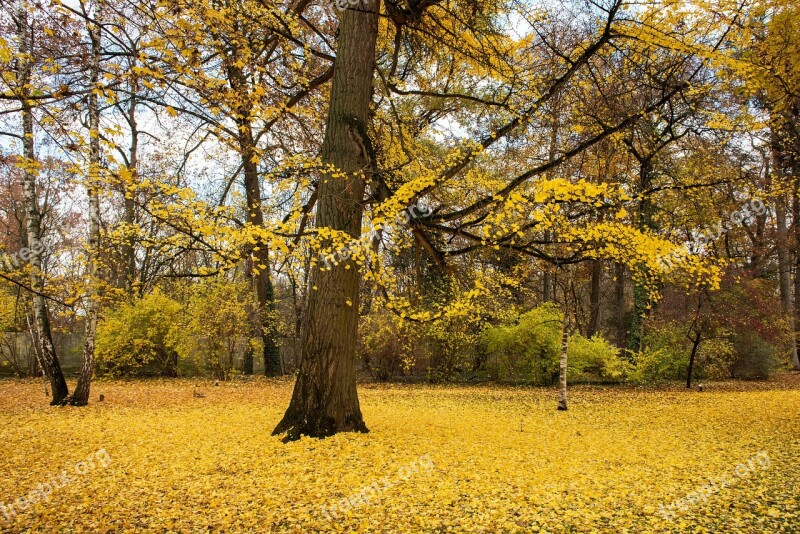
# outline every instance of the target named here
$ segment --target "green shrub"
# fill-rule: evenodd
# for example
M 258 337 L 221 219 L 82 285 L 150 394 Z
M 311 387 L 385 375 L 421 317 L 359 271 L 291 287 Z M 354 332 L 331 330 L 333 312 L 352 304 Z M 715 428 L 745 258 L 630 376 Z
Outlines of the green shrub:
M 526 381 L 536 384 L 553 384 L 558 377 L 558 352 L 560 348 L 560 339 L 563 321 L 561 312 L 553 304 L 546 304 L 520 315 L 514 323 L 487 328 L 484 332 L 484 339 L 487 355 L 487 366 L 493 378 L 500 381 Z
M 385 311 L 367 315 L 362 318 L 362 323 L 359 329 L 359 341 L 358 350 L 365 369 L 377 380 L 386 381 L 398 376 L 406 375 L 410 372 L 414 364 L 413 351 L 412 347 L 414 338 L 408 323 L 389 312 Z
M 421 344 L 429 360 L 428 377 L 431 382 L 438 382 L 449 381 L 459 375 L 472 370 L 477 347 L 480 342 L 479 318 L 467 315 L 444 316 L 441 320 L 422 325 L 421 329 L 422 333 Z
M 686 381 L 693 342 L 687 336 L 687 327 L 679 324 L 667 323 L 650 328 L 643 338 L 643 350 L 632 355 L 634 367 L 631 377 L 635 382 L 646 383 L 665 381 Z M 698 348 L 693 368 L 693 379 L 723 379 L 731 377 L 729 367 L 734 354 L 734 348 L 728 333 L 723 330 L 718 330 L 714 338 L 702 339 Z
M 689 353 L 687 346 L 688 340 L 685 336 L 685 331 L 680 328 L 671 325 L 666 327 L 653 327 L 646 332 L 642 344 L 642 350 L 632 354 L 631 358 L 635 368 L 632 374 L 633 381 L 644 383 L 663 381 L 684 380 L 688 371 Z
M 765 341 L 757 335 L 741 336 L 736 336 L 735 345 L 735 352 L 730 367 L 730 377 L 747 380 L 766 380 L 781 363 L 779 349 Z
M 259 346 L 261 339 L 249 339 L 252 331 L 247 310 L 254 308 L 253 295 L 245 283 L 221 279 L 215 279 L 202 282 L 192 287 L 184 323 L 175 327 L 170 335 L 170 340 L 180 355 L 183 365 L 210 375 L 219 380 L 229 380 L 236 371 L 237 356 L 244 353 L 247 343 L 251 343 L 255 352 L 262 350 Z
M 735 356 L 734 344 L 730 337 L 726 335 L 725 337 L 720 337 L 703 340 L 698 350 L 696 361 L 697 366 L 699 363 L 699 373 L 695 374 L 695 378 L 718 380 L 722 380 L 731 378 L 731 373 L 730 369 Z
M 500 381 L 524 381 L 541 385 L 553 385 L 558 379 L 563 317 L 556 305 L 548 303 L 523 314 L 510 324 L 491 327 L 484 331 L 483 341 L 488 356 L 487 365 L 493 378 Z M 588 339 L 577 333 L 570 336 L 568 347 L 568 380 L 575 382 L 588 381 L 623 381 L 628 376 L 628 364 L 620 358 L 618 349 L 600 336 Z
M 98 326 L 96 338 L 96 355 L 98 370 L 116 376 L 176 376 L 178 355 L 170 333 L 181 316 L 181 304 L 156 291 L 142 298 L 121 305 L 106 314 Z
M 568 348 L 568 381 L 573 382 L 592 381 L 615 382 L 624 381 L 628 377 L 630 370 L 630 364 L 620 357 L 620 349 L 599 335 L 588 339 L 578 334 L 570 337 Z

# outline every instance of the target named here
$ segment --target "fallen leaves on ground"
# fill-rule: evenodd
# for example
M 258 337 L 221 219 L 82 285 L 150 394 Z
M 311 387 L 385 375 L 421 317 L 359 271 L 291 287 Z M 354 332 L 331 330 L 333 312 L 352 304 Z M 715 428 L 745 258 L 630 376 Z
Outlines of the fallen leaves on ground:
M 103 449 L 112 463 L 95 467 L 7 520 L 0 508 L 0 530 L 12 532 L 626 532 L 800 532 L 800 386 L 796 376 L 771 384 L 711 384 L 704 392 L 663 389 L 581 387 L 571 389 L 571 410 L 557 413 L 554 390 L 520 388 L 365 385 L 359 391 L 369 434 L 342 434 L 326 440 L 305 439 L 285 445 L 270 435 L 291 395 L 291 382 L 259 380 L 219 384 L 193 381 L 97 382 L 92 396 L 105 395 L 105 401 L 82 408 L 48 408 L 40 382 L 0 381 L 0 474 L 0 504 L 8 504 Z M 728 475 L 734 483 L 665 517 L 662 511 L 716 478 Z M 751 461 L 747 476 L 737 477 L 736 467 Z M 758 454 L 769 457 L 768 467 L 752 464 Z

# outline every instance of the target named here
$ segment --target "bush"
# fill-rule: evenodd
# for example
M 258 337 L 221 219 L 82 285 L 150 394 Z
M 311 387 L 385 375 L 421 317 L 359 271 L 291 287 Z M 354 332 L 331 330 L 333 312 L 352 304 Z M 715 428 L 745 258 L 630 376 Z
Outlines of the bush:
M 422 341 L 429 358 L 428 378 L 432 382 L 450 381 L 458 375 L 475 368 L 474 359 L 477 353 L 477 348 L 480 342 L 479 317 L 464 315 L 455 315 L 444 317 L 437 321 L 423 325 Z
M 650 329 L 644 340 L 642 353 L 637 355 L 636 379 L 642 381 L 667 380 L 685 380 L 692 344 L 686 335 L 690 328 L 700 328 L 703 335 L 695 362 L 694 379 L 766 379 L 780 364 L 793 335 L 790 320 L 780 313 L 777 282 L 746 271 L 732 269 L 725 273 L 719 291 L 686 293 L 675 289 L 667 291 L 659 309 L 660 322 Z
M 377 380 L 386 381 L 394 377 L 408 374 L 414 366 L 413 347 L 414 337 L 410 331 L 408 324 L 391 313 L 387 312 L 378 312 L 364 317 L 359 333 L 359 354 L 362 359 L 365 369 Z
M 257 347 L 261 340 L 250 339 L 251 331 L 248 310 L 254 308 L 253 296 L 245 283 L 215 279 L 198 284 L 192 288 L 192 293 L 187 306 L 188 321 L 183 325 L 178 326 L 172 331 L 170 338 L 185 365 L 193 367 L 220 380 L 228 380 L 234 375 L 236 364 L 236 357 L 245 351 L 247 343 L 252 343 L 254 351 L 263 350 Z
M 181 304 L 156 291 L 132 302 L 123 304 L 106 314 L 98 326 L 96 338 L 96 355 L 98 370 L 116 376 L 177 376 L 177 362 L 178 354 L 170 333 L 180 316 Z
M 432 322 L 414 323 L 388 312 L 377 312 L 362 317 L 359 332 L 359 353 L 365 369 L 377 380 L 389 380 L 395 377 L 413 374 L 415 366 L 426 366 L 427 378 L 432 382 L 446 382 L 468 374 L 474 379 L 481 370 L 485 359 L 481 342 L 481 316 L 464 313 L 446 315 Z
M 560 349 L 560 339 L 563 321 L 561 312 L 553 304 L 545 304 L 518 317 L 514 323 L 487 328 L 484 333 L 487 356 L 487 365 L 493 378 L 500 381 L 526 381 L 538 384 L 553 384 L 558 377 L 558 353 Z
M 524 381 L 541 385 L 552 385 L 558 380 L 563 316 L 555 305 L 548 303 L 519 316 L 515 322 L 486 329 L 483 338 L 488 357 L 488 367 L 493 378 L 500 381 Z M 600 336 L 588 339 L 577 333 L 570 336 L 568 347 L 568 380 L 575 382 L 590 381 L 623 381 L 628 375 L 628 364 L 620 358 L 618 349 Z
M 632 356 L 634 370 L 631 376 L 634 381 L 642 383 L 665 381 L 685 381 L 687 376 L 692 347 L 692 342 L 687 336 L 687 327 L 673 322 L 652 327 L 643 337 L 643 349 Z M 734 347 L 727 332 L 721 330 L 714 333 L 716 337 L 701 340 L 695 359 L 693 370 L 693 379 L 724 379 L 730 376 L 729 366 L 734 353 Z
M 28 373 L 26 358 L 21 355 L 17 349 L 16 338 L 12 335 L 10 336 L 6 333 L 13 332 L 17 332 L 22 330 L 19 319 L 18 299 L 13 295 L 0 286 L 0 375 L 11 374 L 18 376 L 22 376 Z
M 757 335 L 743 336 L 736 336 L 735 344 L 736 349 L 730 368 L 730 377 L 747 380 L 767 380 L 774 370 L 778 368 L 781 362 L 779 349 L 765 341 Z
M 645 383 L 663 381 L 684 380 L 688 371 L 690 348 L 687 348 L 688 340 L 683 329 L 673 325 L 649 328 L 643 338 L 641 351 L 632 354 L 632 360 L 635 367 L 632 377 L 636 382 Z
M 568 348 L 568 381 L 573 382 L 579 382 L 588 381 L 593 382 L 602 381 L 617 382 L 625 380 L 628 376 L 630 371 L 630 364 L 620 357 L 620 349 L 600 336 L 595 336 L 589 339 L 578 334 L 570 337 Z

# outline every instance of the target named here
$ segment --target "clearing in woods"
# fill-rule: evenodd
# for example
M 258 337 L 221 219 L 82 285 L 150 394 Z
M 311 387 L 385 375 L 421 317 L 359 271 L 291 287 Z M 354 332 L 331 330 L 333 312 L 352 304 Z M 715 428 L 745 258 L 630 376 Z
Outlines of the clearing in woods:
M 4 452 L 0 458 L 0 530 L 62 532 L 318 532 L 794 532 L 800 532 L 800 378 L 795 373 L 768 383 L 714 383 L 701 392 L 669 389 L 574 387 L 570 412 L 556 412 L 554 390 L 501 387 L 362 385 L 362 406 L 370 434 L 340 434 L 326 440 L 306 439 L 285 445 L 270 435 L 291 394 L 290 382 L 259 380 L 219 384 L 194 381 L 98 382 L 93 393 L 106 399 L 81 409 L 44 407 L 40 382 L 0 381 L 0 425 Z

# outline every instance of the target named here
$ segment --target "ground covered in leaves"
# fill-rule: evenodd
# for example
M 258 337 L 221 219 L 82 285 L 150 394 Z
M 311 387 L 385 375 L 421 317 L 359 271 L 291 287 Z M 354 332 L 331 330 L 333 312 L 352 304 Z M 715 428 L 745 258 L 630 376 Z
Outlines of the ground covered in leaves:
M 92 396 L 105 395 L 105 401 L 85 408 L 48 408 L 41 382 L 0 381 L 0 532 L 22 532 L 355 532 L 800 532 L 800 376 L 788 374 L 776 382 L 756 384 L 711 384 L 703 393 L 672 388 L 650 389 L 584 387 L 572 388 L 570 412 L 557 412 L 553 390 L 491 387 L 361 386 L 362 406 L 370 435 L 340 435 L 323 441 L 308 439 L 285 445 L 269 435 L 289 401 L 291 382 L 258 380 L 221 384 L 183 381 L 98 382 Z

